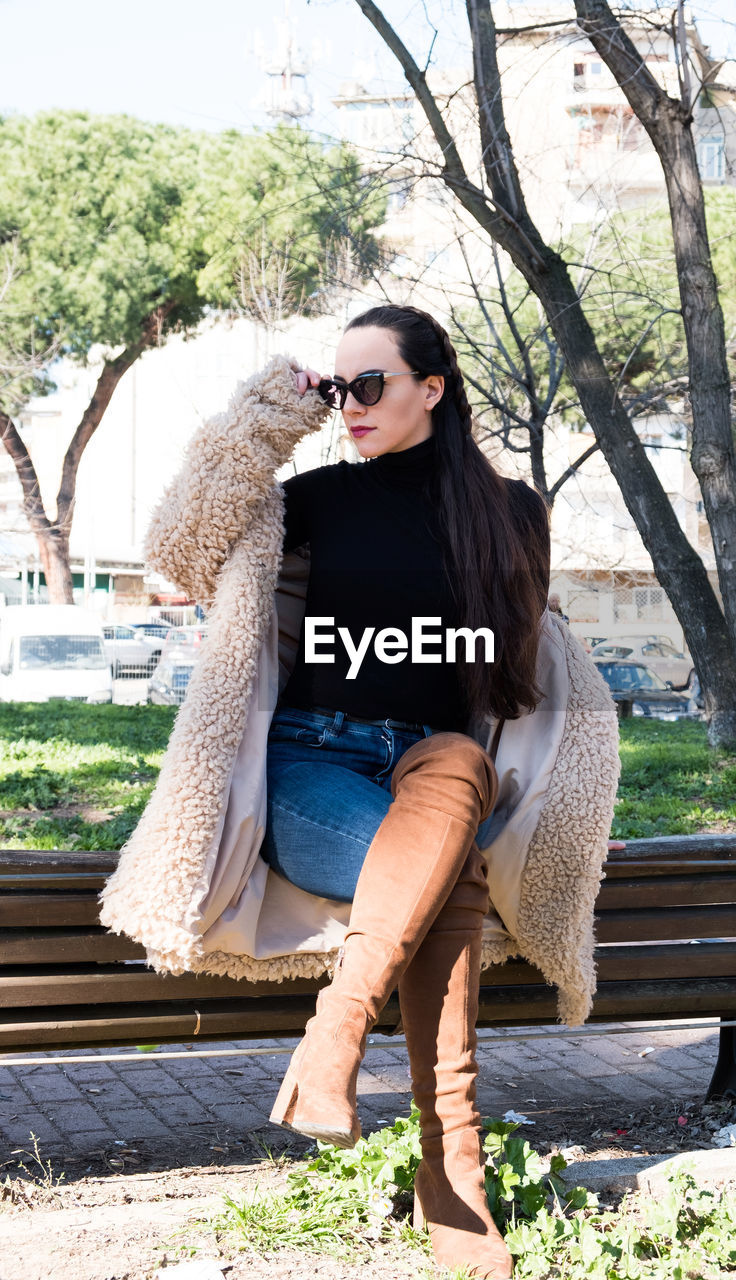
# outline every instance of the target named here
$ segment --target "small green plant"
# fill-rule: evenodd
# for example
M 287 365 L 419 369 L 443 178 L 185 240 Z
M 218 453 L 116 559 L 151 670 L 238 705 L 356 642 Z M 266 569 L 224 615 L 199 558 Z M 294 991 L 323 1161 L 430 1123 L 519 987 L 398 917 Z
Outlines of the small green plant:
M 484 1145 L 487 1161 L 486 1182 L 490 1208 L 515 1260 L 515 1280 L 712 1280 L 736 1274 L 736 1186 L 719 1192 L 702 1189 L 686 1171 L 673 1175 L 657 1198 L 639 1192 L 626 1196 L 617 1210 L 599 1206 L 598 1198 L 583 1187 L 568 1188 L 561 1176 L 567 1162 L 558 1154 L 544 1160 L 518 1132 L 518 1123 L 486 1120 Z M 349 1261 L 365 1258 L 376 1242 L 406 1243 L 429 1249 L 426 1236 L 413 1233 L 408 1222 L 414 1178 L 420 1157 L 418 1113 L 413 1106 L 410 1116 L 344 1150 L 319 1143 L 317 1154 L 288 1173 L 286 1191 L 254 1192 L 240 1204 L 228 1197 L 225 1214 L 213 1224 L 216 1230 L 237 1233 L 243 1246 L 264 1252 L 285 1248 L 332 1254 Z M 462 1280 L 462 1269 L 453 1273 L 454 1280 Z
M 419 1113 L 413 1102 L 409 1118 L 398 1117 L 390 1127 L 376 1131 L 359 1141 L 353 1149 L 340 1149 L 324 1143 L 318 1143 L 318 1155 L 307 1164 L 304 1174 L 294 1172 L 288 1176 L 293 1185 L 302 1185 L 302 1180 L 315 1176 L 323 1176 L 342 1186 L 345 1192 L 368 1196 L 383 1192 L 412 1197 L 415 1175 L 421 1156 L 419 1121 Z
M 600 1209 L 597 1196 L 583 1188 L 568 1188 L 560 1176 L 567 1163 L 557 1154 L 545 1164 L 525 1139 L 515 1135 L 518 1124 L 486 1120 L 487 1135 L 484 1146 L 489 1158 L 486 1176 L 487 1192 L 492 1213 L 515 1260 L 515 1280 L 547 1280 L 548 1276 L 568 1280 L 709 1280 L 736 1273 L 736 1186 L 719 1193 L 699 1188 L 691 1175 L 682 1171 L 671 1176 L 663 1193 L 655 1198 L 638 1192 L 626 1196 L 616 1211 Z
M 217 1230 L 238 1233 L 244 1245 L 261 1252 L 277 1248 L 285 1248 L 331 1254 L 345 1259 L 360 1260 L 366 1258 L 373 1242 L 390 1239 L 395 1244 L 418 1242 L 422 1239 L 413 1232 L 407 1220 L 416 1170 L 420 1157 L 418 1111 L 413 1106 L 409 1118 L 398 1118 L 393 1125 L 361 1140 L 349 1151 L 318 1142 L 316 1155 L 287 1174 L 287 1190 L 262 1192 L 258 1187 L 240 1203 L 226 1196 L 226 1214 L 215 1223 Z
M 491 1212 L 499 1228 L 503 1229 L 507 1221 L 515 1221 L 517 1214 L 530 1220 L 543 1209 L 550 1195 L 563 1197 L 566 1207 L 574 1198 L 576 1208 L 586 1207 L 588 1193 L 579 1188 L 575 1193 L 567 1193 L 560 1175 L 567 1163 L 561 1155 L 553 1155 L 546 1172 L 541 1158 L 522 1137 L 514 1136 L 520 1124 L 487 1119 L 484 1123 L 486 1134 L 484 1149 L 488 1157 L 486 1169 L 486 1192 Z
M 63 1172 L 58 1175 L 54 1173 L 51 1161 L 42 1157 L 39 1147 L 39 1142 L 35 1134 L 30 1130 L 30 1137 L 34 1148 L 30 1151 L 24 1148 L 15 1149 L 11 1154 L 27 1157 L 31 1162 L 31 1168 L 22 1159 L 18 1161 L 17 1166 L 18 1170 L 25 1174 L 29 1181 L 38 1187 L 51 1199 L 55 1198 L 57 1194 L 57 1189 L 64 1180 L 65 1176 Z

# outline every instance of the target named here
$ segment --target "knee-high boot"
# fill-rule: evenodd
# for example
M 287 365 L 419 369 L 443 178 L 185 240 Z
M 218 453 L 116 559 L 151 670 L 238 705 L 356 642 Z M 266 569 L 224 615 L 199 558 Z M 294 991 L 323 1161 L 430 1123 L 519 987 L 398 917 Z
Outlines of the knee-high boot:
M 473 843 L 457 883 L 402 978 L 399 988 L 403 1027 L 409 1051 L 414 1098 L 420 1113 L 422 1156 L 415 1184 L 415 1225 L 427 1225 L 437 1263 L 448 1268 L 465 1267 L 474 1278 L 501 1280 L 512 1275 L 512 1260 L 487 1206 L 481 1157 L 481 1118 L 476 1106 L 476 1034 L 483 917 L 488 907 L 487 868 L 477 846 Z
M 497 790 L 496 771 L 488 754 L 468 735 L 440 732 L 411 746 L 402 756 L 391 777 L 393 801 L 370 846 L 359 877 L 342 954 L 333 982 L 318 997 L 316 1014 L 307 1025 L 305 1036 L 295 1051 L 271 1115 L 271 1120 L 310 1136 L 350 1148 L 361 1135 L 356 1106 L 357 1075 L 369 1031 L 455 885 L 479 825 L 493 807 Z

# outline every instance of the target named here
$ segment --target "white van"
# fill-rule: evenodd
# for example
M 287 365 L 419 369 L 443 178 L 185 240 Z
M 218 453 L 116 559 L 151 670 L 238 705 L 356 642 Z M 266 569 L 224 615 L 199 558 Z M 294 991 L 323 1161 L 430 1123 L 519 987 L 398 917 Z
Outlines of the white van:
M 91 703 L 106 703 L 112 701 L 112 679 L 109 661 L 104 648 L 101 623 L 96 615 L 75 605 L 37 605 L 33 606 L 9 606 L 0 611 L 0 701 L 21 701 L 42 702 L 52 698 L 62 698 Z

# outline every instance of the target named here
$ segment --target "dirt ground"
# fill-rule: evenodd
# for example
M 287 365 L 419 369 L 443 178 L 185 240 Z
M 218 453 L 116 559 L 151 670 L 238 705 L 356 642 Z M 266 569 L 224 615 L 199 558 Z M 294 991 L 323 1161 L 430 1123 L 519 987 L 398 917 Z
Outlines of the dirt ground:
M 205 1266 L 208 1260 L 227 1280 L 273 1280 L 274 1273 L 284 1280 L 397 1280 L 430 1275 L 424 1253 L 406 1246 L 376 1246 L 371 1261 L 350 1264 L 327 1257 L 280 1251 L 266 1256 L 239 1250 L 231 1237 L 218 1236 L 209 1221 L 222 1212 L 226 1193 L 238 1199 L 255 1188 L 270 1189 L 285 1185 L 287 1167 L 277 1157 L 283 1152 L 297 1159 L 309 1145 L 284 1133 L 281 1149 L 270 1146 L 270 1158 L 264 1158 L 257 1134 L 228 1149 L 191 1150 L 187 1167 L 181 1167 L 181 1152 L 152 1143 L 149 1149 L 119 1147 L 76 1159 L 60 1157 L 47 1169 L 18 1154 L 0 1169 L 0 1280 L 154 1280 L 159 1270 L 176 1280 L 175 1267 L 198 1262 L 199 1275 L 190 1269 L 191 1280 L 209 1280 Z M 628 1113 L 603 1107 L 525 1114 L 536 1123 L 521 1130 L 538 1151 L 572 1148 L 568 1159 L 591 1160 L 628 1154 L 659 1155 L 711 1146 L 712 1132 L 736 1118 L 735 1104 L 685 1104 L 682 1112 L 670 1100 Z
M 243 1165 L 207 1169 L 191 1168 L 163 1173 L 85 1178 L 67 1186 L 27 1188 L 27 1200 L 20 1191 L 15 1199 L 0 1204 L 0 1280 L 152 1280 L 160 1268 L 162 1275 L 184 1262 L 211 1260 L 227 1280 L 272 1280 L 275 1272 L 286 1280 L 306 1280 L 314 1275 L 322 1280 L 387 1280 L 420 1275 L 426 1264 L 422 1252 L 406 1249 L 401 1255 L 377 1246 L 374 1262 L 349 1265 L 331 1258 L 292 1252 L 257 1256 L 251 1251 L 239 1252 L 231 1239 L 219 1241 L 208 1220 L 222 1212 L 225 1193 L 240 1199 L 246 1191 L 283 1186 L 284 1171 Z

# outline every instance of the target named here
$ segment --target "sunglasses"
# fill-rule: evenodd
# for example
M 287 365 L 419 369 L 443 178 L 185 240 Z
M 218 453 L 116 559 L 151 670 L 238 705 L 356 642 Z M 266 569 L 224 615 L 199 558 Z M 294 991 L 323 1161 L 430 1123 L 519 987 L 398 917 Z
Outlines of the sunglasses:
M 417 371 L 403 371 L 395 373 L 376 371 L 369 371 L 359 375 L 350 382 L 337 376 L 322 379 L 317 386 L 318 395 L 333 409 L 343 410 L 349 391 L 360 405 L 372 406 L 378 403 L 384 391 L 385 379 L 400 376 L 414 376 Z

